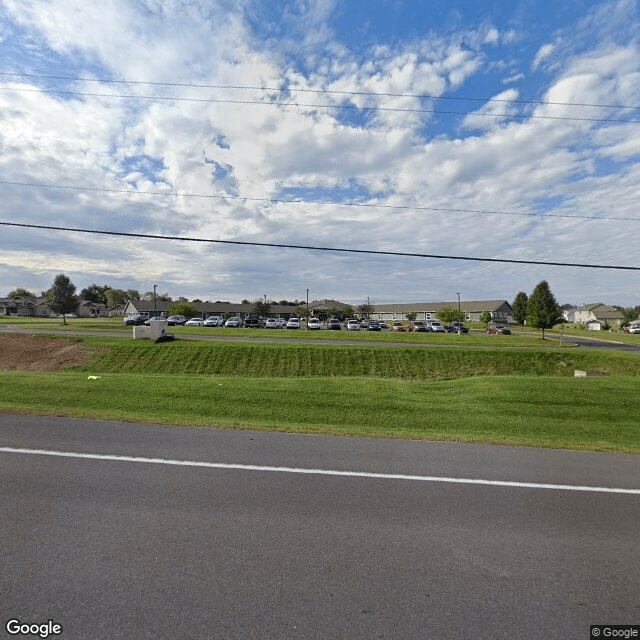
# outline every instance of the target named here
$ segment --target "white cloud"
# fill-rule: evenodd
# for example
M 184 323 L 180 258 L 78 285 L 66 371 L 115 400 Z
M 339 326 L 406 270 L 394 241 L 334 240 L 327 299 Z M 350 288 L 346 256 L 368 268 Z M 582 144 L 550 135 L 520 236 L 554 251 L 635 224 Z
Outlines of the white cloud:
M 491 49 L 517 35 L 482 26 L 474 34 L 429 35 L 418 41 L 379 44 L 365 56 L 336 41 L 327 17 L 342 9 L 335 1 L 297 2 L 288 18 L 317 31 L 304 45 L 304 59 L 297 67 L 274 42 L 256 42 L 244 18 L 250 4 L 231 10 L 192 2 L 86 3 L 5 0 L 6 11 L 28 31 L 63 56 L 80 56 L 92 71 L 118 78 L 212 86 L 208 88 L 76 82 L 67 87 L 80 92 L 173 96 L 184 100 L 103 98 L 89 95 L 66 97 L 41 91 L 36 82 L 0 80 L 18 91 L 0 91 L 0 170 L 7 181 L 95 187 L 100 190 L 3 187 L 4 214 L 11 220 L 208 238 L 445 254 L 636 263 L 639 247 L 626 222 L 608 223 L 490 212 L 611 215 L 611 201 L 620 216 L 635 216 L 640 141 L 635 125 L 556 119 L 583 116 L 622 118 L 629 110 L 518 103 L 520 90 L 493 91 L 494 98 L 464 117 L 445 112 L 460 109 L 437 97 L 470 92 L 466 84 L 482 76 L 489 54 L 463 45 L 472 40 Z M 301 296 L 307 287 L 322 289 L 313 295 L 358 300 L 367 295 L 386 300 L 445 298 L 460 287 L 461 272 L 472 297 L 504 297 L 509 283 L 534 277 L 530 269 L 487 265 L 387 258 L 190 243 L 130 240 L 54 233 L 29 235 L 13 230 L 0 259 L 23 274 L 31 263 L 39 278 L 65 269 L 89 281 L 131 278 L 136 288 L 147 289 L 151 279 L 174 294 L 205 299 L 234 299 L 250 295 Z M 549 102 L 634 105 L 639 103 L 640 55 L 633 43 L 623 41 L 559 59 L 555 43 L 541 46 L 531 65 L 536 69 L 552 57 L 558 66 L 542 97 Z M 335 201 L 354 199 L 381 208 L 267 202 L 278 194 L 299 192 Z M 218 89 L 214 85 L 289 87 L 288 94 L 252 89 Z M 311 105 L 301 107 L 252 103 L 274 99 Z M 357 114 L 340 108 L 348 103 L 361 109 Z M 144 191 L 195 196 L 143 195 Z M 517 73 L 504 81 L 519 82 L 524 76 Z M 608 282 L 598 273 L 592 282 Z M 513 294 L 527 286 L 515 283 Z
M 546 43 L 539 49 L 534 58 L 532 65 L 532 69 L 536 69 L 547 59 L 553 54 L 556 49 L 556 45 L 552 43 Z
M 492 129 L 498 126 L 505 120 L 519 112 L 519 106 L 515 102 L 519 96 L 517 89 L 509 89 L 495 96 L 479 109 L 466 116 L 461 126 L 466 129 Z

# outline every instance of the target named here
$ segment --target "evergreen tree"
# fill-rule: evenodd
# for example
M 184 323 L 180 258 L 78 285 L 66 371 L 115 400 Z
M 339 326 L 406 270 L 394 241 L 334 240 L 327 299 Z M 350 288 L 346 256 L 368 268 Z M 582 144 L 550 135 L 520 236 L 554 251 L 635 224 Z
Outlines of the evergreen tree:
M 513 317 L 516 322 L 521 325 L 524 326 L 525 321 L 527 320 L 528 310 L 528 298 L 525 292 L 519 292 L 516 296 L 512 305 Z
M 531 327 L 542 329 L 542 337 L 544 340 L 544 330 L 552 327 L 561 319 L 561 312 L 558 304 L 548 285 L 547 281 L 542 280 L 535 288 L 528 300 L 528 306 L 527 321 Z
M 64 323 L 66 326 L 66 314 L 74 313 L 78 309 L 80 302 L 80 298 L 76 294 L 76 288 L 65 274 L 59 274 L 54 280 L 52 287 L 46 292 L 47 302 L 50 309 L 55 313 L 62 314 Z

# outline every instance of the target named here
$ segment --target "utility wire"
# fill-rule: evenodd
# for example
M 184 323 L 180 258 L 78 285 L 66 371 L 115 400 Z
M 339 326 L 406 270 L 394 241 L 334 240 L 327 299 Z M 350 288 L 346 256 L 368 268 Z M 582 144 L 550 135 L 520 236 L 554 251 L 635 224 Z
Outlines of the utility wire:
M 352 91 L 328 89 L 317 89 L 294 87 L 287 85 L 279 87 L 241 85 L 221 84 L 207 84 L 167 82 L 103 79 L 50 75 L 7 72 L 0 72 L 1 76 L 81 82 L 90 82 L 104 84 L 120 84 L 207 89 L 243 90 L 304 93 L 361 96 L 411 98 L 456 101 L 487 102 L 538 105 L 589 107 L 594 108 L 623 109 L 633 110 L 640 109 L 640 105 L 636 106 L 609 104 L 577 103 L 573 102 L 493 98 L 463 96 L 459 97 L 442 95 L 364 91 Z
M 310 251 L 318 251 L 360 254 L 423 258 L 499 263 L 554 266 L 616 270 L 640 271 L 640 267 L 557 262 L 547 261 L 520 260 L 500 258 L 487 258 L 468 256 L 458 256 L 389 251 L 298 245 L 279 243 L 269 243 L 199 238 L 122 232 L 31 224 L 0 221 L 0 225 L 35 229 L 50 230 L 124 237 L 189 242 L 207 243 L 274 248 L 300 249 Z
M 278 107 L 287 107 L 321 109 L 360 110 L 369 110 L 389 112 L 412 113 L 427 113 L 441 115 L 481 116 L 497 118 L 538 119 L 602 123 L 616 123 L 621 124 L 640 123 L 640 120 L 630 119 L 600 118 L 592 118 L 572 116 L 559 116 L 532 114 L 495 113 L 478 111 L 459 111 L 419 108 L 405 108 L 374 106 L 367 106 L 361 107 L 351 104 L 326 104 L 257 100 L 176 97 L 128 94 L 108 94 L 74 91 L 64 91 L 53 89 L 34 89 L 10 87 L 0 87 L 1 91 L 28 92 L 43 93 L 59 95 L 68 95 L 103 98 L 148 100 L 163 101 L 177 101 L 199 103 L 222 104 L 255 105 Z
M 557 218 L 584 219 L 602 221 L 619 221 L 640 222 L 640 218 L 607 216 L 586 215 L 554 214 L 530 212 L 505 211 L 419 206 L 379 204 L 375 203 L 341 202 L 322 200 L 267 198 L 236 196 L 222 194 L 210 194 L 188 193 L 172 191 L 133 191 L 125 189 L 104 188 L 73 185 L 61 185 L 0 180 L 0 185 L 80 191 L 134 195 L 210 199 L 263 203 L 270 204 L 305 204 L 319 206 L 361 207 L 362 208 L 413 211 L 432 211 L 442 213 L 465 213 L 491 215 L 504 215 L 547 218 Z

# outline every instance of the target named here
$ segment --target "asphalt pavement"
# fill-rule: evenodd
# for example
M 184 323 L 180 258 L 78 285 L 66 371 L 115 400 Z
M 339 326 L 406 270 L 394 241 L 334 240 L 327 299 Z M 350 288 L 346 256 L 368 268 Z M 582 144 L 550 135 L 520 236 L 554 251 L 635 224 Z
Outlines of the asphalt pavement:
M 9 620 L 60 625 L 63 639 L 318 638 L 474 638 L 590 638 L 590 624 L 640 624 L 640 456 L 452 443 L 416 442 L 158 426 L 0 414 L 0 558 L 0 610 L 3 633 Z

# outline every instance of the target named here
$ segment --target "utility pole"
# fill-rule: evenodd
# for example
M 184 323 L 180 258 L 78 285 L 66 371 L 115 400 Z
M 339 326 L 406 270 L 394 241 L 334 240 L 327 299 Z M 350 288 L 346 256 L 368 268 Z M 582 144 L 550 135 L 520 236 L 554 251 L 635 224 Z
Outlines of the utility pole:
M 154 317 L 158 316 L 157 315 L 157 308 L 156 295 L 156 291 L 157 285 L 155 284 L 153 285 L 154 305 Z
M 307 287 L 306 292 L 306 300 L 307 316 L 307 320 L 306 324 L 305 329 L 308 330 L 309 312 L 309 290 Z
M 460 297 L 460 293 L 456 291 L 456 294 L 458 298 L 458 335 L 462 335 L 462 330 L 460 325 L 461 321 L 461 310 Z

